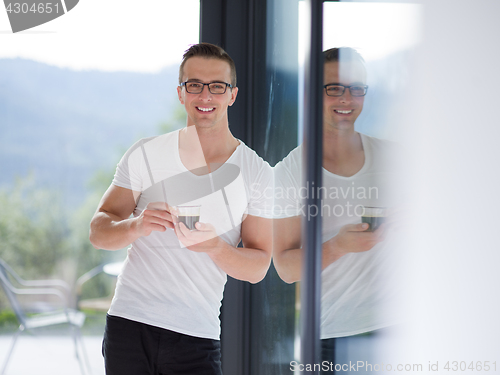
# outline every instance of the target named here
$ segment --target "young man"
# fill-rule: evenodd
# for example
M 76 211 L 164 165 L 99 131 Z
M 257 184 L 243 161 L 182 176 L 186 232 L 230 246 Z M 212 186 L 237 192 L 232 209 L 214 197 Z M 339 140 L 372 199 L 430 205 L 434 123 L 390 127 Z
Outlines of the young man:
M 234 105 L 237 95 L 235 63 L 224 50 L 211 44 L 203 43 L 189 47 L 184 56 L 179 72 L 178 96 L 187 113 L 187 126 L 179 131 L 139 141 L 124 156 L 118 165 L 114 180 L 102 199 L 91 223 L 90 240 L 96 248 L 115 250 L 131 245 L 121 274 L 118 279 L 115 295 L 108 314 L 103 349 L 107 374 L 221 374 L 219 335 L 220 331 L 219 312 L 226 276 L 255 283 L 264 278 L 270 264 L 271 244 L 270 203 L 265 201 L 265 195 L 255 193 L 260 188 L 265 189 L 272 185 L 272 169 L 259 156 L 231 134 L 228 124 L 228 107 Z M 175 217 L 177 205 L 201 205 L 201 216 L 195 230 L 190 230 Z M 243 248 L 237 247 L 241 237 Z
M 395 147 L 392 143 L 358 133 L 355 129 L 355 122 L 362 111 L 367 90 L 364 60 L 355 50 L 348 48 L 334 48 L 324 52 L 323 139 L 323 186 L 319 189 L 312 186 L 303 186 L 301 169 L 302 163 L 302 146 L 298 147 L 275 167 L 276 185 L 276 203 L 275 212 L 279 214 L 274 224 L 274 240 L 273 261 L 278 273 L 283 280 L 289 283 L 300 281 L 302 266 L 301 229 L 302 216 L 310 214 L 321 214 L 323 219 L 321 326 L 323 359 L 333 363 L 333 339 L 372 331 L 394 323 L 394 316 L 385 312 L 385 302 L 391 298 L 393 291 L 392 276 L 384 272 L 386 266 L 393 263 L 390 241 L 387 237 L 388 228 L 384 224 L 374 231 L 367 231 L 369 225 L 361 223 L 361 216 L 366 206 L 385 207 L 394 207 L 394 171 L 391 158 Z M 305 191 L 309 194 L 322 194 L 322 206 L 308 213 L 303 212 L 301 201 Z

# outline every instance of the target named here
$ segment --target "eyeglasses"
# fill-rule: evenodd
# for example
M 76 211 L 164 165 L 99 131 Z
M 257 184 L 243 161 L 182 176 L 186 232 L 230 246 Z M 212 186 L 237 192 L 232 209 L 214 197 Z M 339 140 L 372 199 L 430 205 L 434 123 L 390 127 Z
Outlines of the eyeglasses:
M 327 96 L 331 96 L 335 97 L 342 96 L 344 93 L 346 88 L 348 88 L 352 96 L 357 97 L 361 97 L 366 95 L 369 86 L 363 85 L 356 85 L 346 86 L 338 84 L 329 84 L 324 86 Z
M 187 81 L 180 84 L 180 86 L 184 86 L 187 92 L 193 94 L 198 94 L 202 93 L 205 85 L 208 86 L 208 89 L 211 94 L 220 95 L 226 93 L 227 87 L 232 88 L 234 87 L 231 84 L 223 82 L 217 82 L 205 83 L 193 81 L 191 82 Z

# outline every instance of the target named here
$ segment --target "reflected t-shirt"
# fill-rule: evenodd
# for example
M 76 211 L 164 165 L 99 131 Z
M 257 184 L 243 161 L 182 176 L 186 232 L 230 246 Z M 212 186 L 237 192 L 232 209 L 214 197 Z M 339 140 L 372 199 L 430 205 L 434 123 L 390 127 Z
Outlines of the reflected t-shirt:
M 394 164 L 397 147 L 391 142 L 360 134 L 365 154 L 365 164 L 355 175 L 348 177 L 338 176 L 323 168 L 323 186 L 319 189 L 313 186 L 304 186 L 302 179 L 302 145 L 296 148 L 274 168 L 276 185 L 274 210 L 275 218 L 322 215 L 322 243 L 326 242 L 338 234 L 340 228 L 348 224 L 360 224 L 364 206 L 396 207 L 399 201 Z M 389 233 L 385 240 L 367 252 L 347 254 L 324 269 L 322 273 L 321 300 L 321 339 L 327 338 L 349 336 L 374 330 L 394 324 L 399 319 L 396 310 L 392 308 L 392 303 L 398 292 L 398 272 L 396 264 L 400 261 L 399 255 L 395 254 L 395 241 Z M 322 208 L 304 207 L 301 200 L 311 194 L 322 194 Z

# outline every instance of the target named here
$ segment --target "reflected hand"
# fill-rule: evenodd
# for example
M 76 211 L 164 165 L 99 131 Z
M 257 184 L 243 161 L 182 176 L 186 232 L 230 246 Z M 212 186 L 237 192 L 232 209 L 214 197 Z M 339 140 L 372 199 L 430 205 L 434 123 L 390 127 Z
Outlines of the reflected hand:
M 372 232 L 367 232 L 369 225 L 365 223 L 361 223 L 359 224 L 349 224 L 342 227 L 337 235 L 330 240 L 338 252 L 342 255 L 349 253 L 358 253 L 367 251 L 371 249 L 377 244 L 383 241 L 385 237 L 386 224 L 382 224 L 379 228 Z

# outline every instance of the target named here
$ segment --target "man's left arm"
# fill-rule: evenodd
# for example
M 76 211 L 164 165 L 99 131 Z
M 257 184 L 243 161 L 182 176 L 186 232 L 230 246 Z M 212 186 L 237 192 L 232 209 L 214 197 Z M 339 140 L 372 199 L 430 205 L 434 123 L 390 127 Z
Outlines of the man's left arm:
M 241 226 L 242 248 L 232 246 L 226 242 L 216 234 L 215 229 L 212 225 L 205 223 L 196 223 L 197 231 L 191 231 L 182 223 L 175 223 L 175 230 L 179 239 L 189 250 L 199 252 L 204 252 L 225 272 L 230 276 L 236 279 L 256 283 L 262 280 L 265 276 L 270 266 L 272 249 L 272 219 L 268 219 L 256 216 L 247 215 Z

